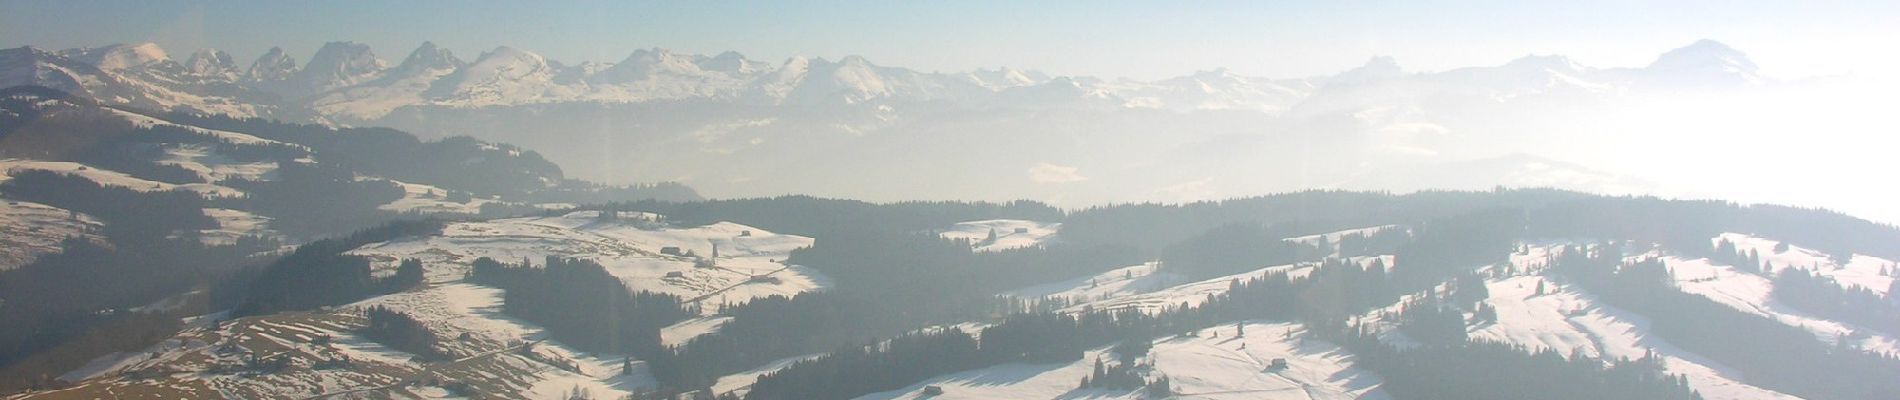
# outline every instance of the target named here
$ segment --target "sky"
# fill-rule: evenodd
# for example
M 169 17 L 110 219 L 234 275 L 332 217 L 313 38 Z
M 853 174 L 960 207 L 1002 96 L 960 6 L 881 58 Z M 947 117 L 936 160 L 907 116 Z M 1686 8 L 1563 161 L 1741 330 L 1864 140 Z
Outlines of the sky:
M 1900 2 L 1768 1 L 1350 1 L 1132 2 L 1006 1 L 594 2 L 401 1 L 0 1 L 0 46 L 77 47 L 144 41 L 156 42 L 178 57 L 205 46 L 226 50 L 244 64 L 276 45 L 305 61 L 323 42 L 345 40 L 370 44 L 386 60 L 397 61 L 423 41 L 433 41 L 469 60 L 499 44 L 526 49 L 566 63 L 619 61 L 636 49 L 658 47 L 705 55 L 729 50 L 774 63 L 796 55 L 838 58 L 856 53 L 880 64 L 929 71 L 958 71 L 1006 66 L 1056 74 L 1155 79 L 1219 68 L 1254 76 L 1299 77 L 1336 73 L 1377 56 L 1393 56 L 1409 71 L 1433 71 L 1473 65 L 1495 65 L 1529 54 L 1563 54 L 1585 65 L 1604 67 L 1642 66 L 1664 51 L 1704 38 L 1716 39 L 1751 54 L 1765 75 L 1791 78 L 1844 74 L 1900 74 Z

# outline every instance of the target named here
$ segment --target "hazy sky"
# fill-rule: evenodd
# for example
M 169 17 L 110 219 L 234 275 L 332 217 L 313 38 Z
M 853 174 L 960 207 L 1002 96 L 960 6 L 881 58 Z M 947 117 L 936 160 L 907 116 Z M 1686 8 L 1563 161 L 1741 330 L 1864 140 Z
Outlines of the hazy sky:
M 0 1 L 0 46 L 76 47 L 153 40 L 181 58 L 200 46 L 224 49 L 246 64 L 272 45 L 282 45 L 302 62 L 325 41 L 350 40 L 371 44 L 383 59 L 397 61 L 423 40 L 431 40 L 469 59 L 499 44 L 528 49 L 563 62 L 618 61 L 637 48 L 664 47 L 697 54 L 733 50 L 773 63 L 795 54 L 836 58 L 857 53 L 879 64 L 944 71 L 1003 66 L 1032 68 L 1055 74 L 1159 78 L 1219 67 L 1250 75 L 1290 77 L 1335 73 L 1378 55 L 1395 56 L 1406 69 L 1424 71 L 1501 63 L 1526 54 L 1564 54 L 1592 67 L 1640 66 L 1664 51 L 1703 38 L 1718 39 L 1750 54 L 1769 76 L 1790 77 L 1837 74 L 1887 75 L 1900 68 L 1900 2 L 1754 1 L 1404 1 L 1090 2 L 888 1 L 710 2 L 266 1 Z

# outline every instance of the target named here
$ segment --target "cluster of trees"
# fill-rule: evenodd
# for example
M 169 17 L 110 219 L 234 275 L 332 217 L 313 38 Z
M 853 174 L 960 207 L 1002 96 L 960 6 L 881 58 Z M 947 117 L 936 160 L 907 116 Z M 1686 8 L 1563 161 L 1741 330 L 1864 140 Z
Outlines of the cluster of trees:
M 1850 323 L 1865 328 L 1887 333 L 1900 332 L 1900 306 L 1891 301 L 1894 291 L 1889 290 L 1887 299 L 1869 289 L 1857 286 L 1845 287 L 1832 279 L 1800 268 L 1785 268 L 1774 277 L 1771 299 L 1823 318 Z M 1896 280 L 1894 285 L 1900 285 L 1900 280 Z
M 1060 314 L 1018 314 L 982 331 L 978 340 L 956 328 L 903 334 L 888 341 L 850 346 L 816 359 L 799 362 L 778 371 L 762 375 L 747 395 L 747 399 L 790 399 L 849 398 L 870 393 L 898 389 L 934 375 L 1012 362 L 1039 363 L 1071 362 L 1082 359 L 1084 350 L 1123 340 L 1149 341 L 1163 325 L 1162 321 L 1140 312 L 1097 312 L 1076 316 Z M 1124 363 L 1113 377 L 1104 371 L 1094 381 L 1119 388 L 1128 382 L 1118 376 L 1132 373 L 1132 363 Z M 1130 378 L 1144 386 L 1146 381 L 1135 375 Z
M 435 141 L 423 141 L 409 133 L 387 128 L 342 128 L 313 124 L 293 124 L 265 119 L 244 119 L 225 116 L 188 113 L 170 113 L 159 116 L 175 123 L 249 134 L 257 137 L 306 146 L 314 153 L 323 155 L 323 162 L 340 166 L 360 174 L 461 189 L 479 193 L 504 195 L 524 193 L 562 180 L 562 173 L 558 166 L 544 159 L 537 153 L 506 144 L 485 143 L 469 137 L 453 137 Z
M 1774 269 L 1772 264 L 1762 259 L 1757 251 L 1753 249 L 1739 250 L 1735 244 L 1724 238 L 1717 240 L 1713 250 L 1708 256 L 1710 260 L 1716 263 L 1732 266 L 1739 271 L 1761 275 L 1768 275 L 1773 273 Z M 1781 246 L 1786 246 L 1784 242 Z
M 195 234 L 196 230 L 218 228 L 217 222 L 204 214 L 205 200 L 197 193 L 185 191 L 158 191 L 103 185 L 81 176 L 45 170 L 31 170 L 14 173 L 11 179 L 0 183 L 0 195 L 9 198 L 40 203 L 94 216 L 106 223 L 106 228 L 123 232 L 123 236 L 145 235 L 166 236 L 181 230 Z
M 1751 384 L 1805 398 L 1860 399 L 1889 398 L 1900 391 L 1900 382 L 1890 378 L 1900 375 L 1900 359 L 1890 354 L 1871 354 L 1845 345 L 1824 343 L 1803 329 L 1746 312 L 1675 288 L 1663 260 L 1653 259 L 1626 264 L 1610 245 L 1588 249 L 1572 247 L 1559 256 L 1551 271 L 1569 277 L 1608 304 L 1645 315 L 1651 320 L 1651 332 L 1679 347 L 1719 362 L 1748 376 Z
M 864 394 L 897 389 L 935 375 L 982 366 L 977 339 L 955 327 L 944 330 L 900 335 L 886 342 L 840 349 L 820 358 L 798 362 L 786 368 L 762 375 L 745 398 L 751 399 L 824 399 L 849 398 Z
M 724 308 L 723 314 L 732 318 L 717 331 L 699 336 L 669 351 L 647 359 L 657 380 L 670 389 L 689 390 L 710 386 L 718 377 L 752 368 L 766 362 L 787 357 L 832 350 L 848 344 L 861 344 L 876 337 L 900 311 L 887 304 L 832 292 L 805 292 L 792 297 L 768 296 Z
M 246 268 L 224 282 L 219 291 L 214 292 L 214 303 L 229 295 L 221 292 L 236 292 L 240 295 L 232 311 L 234 316 L 258 315 L 290 310 L 306 310 L 349 303 L 376 295 L 397 292 L 414 287 L 422 282 L 423 268 L 419 260 L 403 260 L 396 274 L 382 278 L 373 277 L 369 258 L 344 253 L 363 245 L 406 236 L 432 234 L 440 231 L 445 223 L 435 220 L 393 222 L 380 227 L 362 231 L 343 238 L 321 240 L 300 246 L 292 252 L 262 267 Z
M 477 259 L 468 277 L 473 282 L 505 289 L 503 312 L 545 327 L 555 339 L 584 351 L 652 357 L 664 352 L 659 333 L 660 329 L 695 315 L 695 311 L 682 305 L 682 299 L 674 295 L 632 290 L 594 261 L 549 256 L 540 268 L 524 263 L 513 267 L 488 258 Z
M 1406 336 L 1426 345 L 1451 346 L 1463 344 L 1468 340 L 1467 331 L 1467 322 L 1463 311 L 1434 297 L 1427 296 L 1405 303 L 1399 314 L 1400 329 Z
M 1131 249 L 1114 247 L 1053 246 L 973 253 L 967 241 L 947 240 L 930 234 L 910 232 L 881 234 L 854 230 L 824 239 L 813 247 L 794 251 L 788 263 L 813 267 L 837 280 L 837 288 L 820 293 L 805 293 L 790 297 L 774 296 L 719 307 L 723 314 L 734 317 L 718 331 L 701 336 L 651 360 L 660 382 L 684 390 L 709 385 L 715 378 L 780 358 L 832 350 L 876 337 L 901 333 L 914 327 L 979 320 L 1020 308 L 994 298 L 994 293 L 1029 284 L 1059 280 L 1141 262 Z
M 437 347 L 438 339 L 428 327 L 408 314 L 379 306 L 373 306 L 363 310 L 368 323 L 358 331 L 366 338 L 394 349 L 414 354 L 425 359 L 439 359 L 447 356 Z
M 1256 224 L 1234 224 L 1221 226 L 1164 248 L 1161 252 L 1161 260 L 1169 272 L 1180 274 L 1190 279 L 1202 279 L 1232 274 L 1274 265 L 1290 264 L 1296 261 L 1319 258 L 1320 248 L 1281 240 L 1284 236 L 1277 236 L 1264 227 Z
M 378 180 L 359 180 L 354 172 L 343 166 L 321 163 L 282 163 L 271 180 L 234 179 L 225 181 L 224 185 L 247 192 L 243 198 L 220 200 L 229 208 L 243 209 L 272 218 L 272 229 L 294 237 L 307 238 L 323 237 L 395 219 L 399 214 L 377 208 L 404 197 L 404 189 L 390 182 Z
M 1565 356 L 1550 349 L 1534 351 L 1518 346 L 1480 341 L 1421 346 L 1402 350 L 1380 341 L 1370 328 L 1350 325 L 1343 329 L 1315 329 L 1322 337 L 1347 349 L 1355 356 L 1354 365 L 1378 373 L 1383 380 L 1382 390 L 1399 398 L 1440 399 L 1701 399 L 1700 395 L 1691 389 L 1683 376 L 1664 373 L 1663 359 L 1652 356 L 1636 359 L 1601 360 L 1579 354 Z
M 1102 359 L 1098 357 L 1090 374 L 1084 377 L 1077 389 L 1103 389 L 1125 391 L 1131 391 L 1147 387 L 1150 383 L 1148 379 L 1138 371 L 1145 369 L 1152 369 L 1152 365 L 1145 365 L 1137 361 L 1125 361 L 1114 364 L 1108 364 Z
M 191 192 L 147 191 L 99 184 L 81 177 L 48 171 L 21 171 L 0 185 L 0 197 L 42 203 L 98 218 L 104 224 L 88 234 L 97 236 L 69 238 L 60 244 L 61 252 L 43 255 L 26 265 L 0 272 L 0 325 L 14 328 L 0 330 L 0 390 L 24 387 L 44 375 L 56 376 L 106 353 L 146 347 L 180 327 L 164 320 L 184 314 L 216 311 L 199 295 L 185 294 L 225 275 L 243 263 L 253 261 L 251 255 L 274 245 L 268 241 L 241 240 L 234 245 L 209 246 L 199 241 L 197 229 L 217 228 L 217 223 L 203 213 L 204 199 Z M 149 312 L 127 311 L 172 296 L 181 296 L 178 309 Z

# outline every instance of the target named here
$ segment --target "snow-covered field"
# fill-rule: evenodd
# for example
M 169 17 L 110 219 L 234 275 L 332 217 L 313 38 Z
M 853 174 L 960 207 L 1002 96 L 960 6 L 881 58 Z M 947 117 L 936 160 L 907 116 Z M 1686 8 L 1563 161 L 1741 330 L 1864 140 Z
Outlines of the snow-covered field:
M 1672 256 L 1662 258 L 1672 273 L 1678 287 L 1684 292 L 1700 295 L 1737 309 L 1810 331 L 1820 340 L 1832 343 L 1845 335 L 1858 347 L 1875 352 L 1893 352 L 1900 349 L 1900 341 L 1889 334 L 1855 327 L 1844 323 L 1817 318 L 1772 299 L 1773 283 L 1769 278 L 1741 272 L 1729 266 L 1711 264 L 1708 259 L 1686 259 Z
M 1894 261 L 1858 254 L 1852 255 L 1846 265 L 1837 264 L 1829 255 L 1822 252 L 1793 245 L 1789 245 L 1786 251 L 1776 252 L 1775 248 L 1782 243 L 1775 240 L 1734 233 L 1725 233 L 1711 240 L 1726 240 L 1733 243 L 1739 251 L 1754 251 L 1765 261 L 1771 264 L 1776 272 L 1792 267 L 1800 268 L 1832 279 L 1843 286 L 1864 288 L 1884 296 L 1894 277 L 1881 276 L 1881 270 L 1897 265 Z
M 1386 399 L 1387 395 L 1378 389 L 1381 380 L 1376 374 L 1351 367 L 1352 356 L 1330 343 L 1303 338 L 1303 328 L 1291 323 L 1244 321 L 1245 335 L 1238 335 L 1235 323 L 1199 331 L 1196 336 L 1171 336 L 1156 340 L 1150 354 L 1155 365 L 1149 377 L 1167 376 L 1178 398 L 1213 399 Z M 1144 398 L 1143 393 L 1102 389 L 1077 389 L 1079 381 L 1090 373 L 1097 357 L 1110 361 L 1116 357 L 1105 348 L 1086 352 L 1082 360 L 1064 364 L 1008 364 L 940 376 L 893 391 L 870 394 L 859 399 L 1019 399 L 1078 398 L 1127 399 Z M 1270 361 L 1285 358 L 1289 368 L 1279 371 L 1268 370 Z M 941 387 L 943 395 L 923 396 L 926 386 Z
M 1650 351 L 1664 358 L 1667 371 L 1686 375 L 1692 388 L 1708 399 L 1764 399 L 1793 397 L 1742 383 L 1740 374 L 1720 364 L 1681 349 L 1649 333 L 1649 320 L 1644 316 L 1598 303 L 1593 296 L 1542 276 L 1512 276 L 1486 283 L 1491 296 L 1486 302 L 1497 309 L 1498 322 L 1473 326 L 1469 333 L 1472 340 L 1486 340 L 1520 345 L 1534 350 L 1550 349 L 1562 354 L 1577 352 L 1595 357 L 1614 357 L 1640 358 Z M 1545 284 L 1545 295 L 1534 295 L 1539 281 Z
M 165 191 L 182 190 L 194 192 L 207 197 L 242 197 L 242 192 L 232 188 L 206 183 L 198 183 L 179 185 L 137 178 L 120 172 L 95 168 L 74 162 L 26 160 L 22 159 L 0 159 L 0 182 L 10 179 L 14 174 L 34 170 L 42 170 L 81 177 L 105 186 L 115 186 L 140 191 Z
M 192 171 L 208 182 L 220 182 L 228 179 L 267 180 L 273 179 L 278 166 L 276 162 L 240 162 L 223 155 L 218 154 L 209 146 L 193 144 L 194 145 L 167 146 L 164 150 L 164 157 L 156 161 L 161 164 L 175 166 Z
M 381 178 L 359 178 L 359 180 L 383 180 L 397 185 L 404 190 L 403 197 L 386 204 L 378 206 L 378 209 L 406 213 L 421 213 L 426 214 L 439 213 L 479 214 L 482 205 L 496 200 L 484 198 L 471 198 L 462 202 L 454 202 L 447 199 L 449 191 L 432 185 L 410 183 Z
M 93 232 L 100 226 L 100 222 L 91 216 L 37 203 L 12 200 L 0 201 L 0 271 L 16 268 L 27 264 L 41 256 L 61 250 L 61 242 L 70 237 L 81 237 L 100 240 Z
M 1084 286 L 1051 294 L 1050 296 L 1087 300 L 1061 310 L 1067 313 L 1079 313 L 1088 310 L 1110 310 L 1133 309 L 1148 313 L 1158 313 L 1170 308 L 1182 305 L 1197 306 L 1206 301 L 1208 295 L 1225 293 L 1230 289 L 1233 281 L 1257 278 L 1273 273 L 1285 272 L 1291 278 L 1304 277 L 1316 268 L 1316 263 L 1301 263 L 1301 264 L 1270 266 L 1251 271 L 1162 288 L 1150 288 L 1140 284 L 1122 285 L 1122 290 L 1095 294 L 1101 287 L 1092 288 Z M 1391 256 L 1374 257 L 1354 257 L 1349 260 L 1364 266 L 1369 266 L 1376 260 L 1392 266 Z M 1166 279 L 1165 267 L 1162 276 L 1155 279 Z
M 270 218 L 239 210 L 216 208 L 208 208 L 203 210 L 204 214 L 212 218 L 218 223 L 219 227 L 215 229 L 199 230 L 200 241 L 208 245 L 228 245 L 234 243 L 240 238 L 246 236 L 257 236 L 274 237 L 278 234 L 268 228 Z
M 994 251 L 1043 245 L 1057 239 L 1061 224 L 1057 223 L 1004 219 L 960 222 L 939 234 L 946 239 L 962 239 L 969 240 L 977 251 Z M 993 231 L 996 240 L 988 240 Z
M 599 263 L 634 289 L 673 294 L 707 302 L 709 311 L 722 301 L 734 303 L 753 298 L 772 295 L 790 295 L 828 287 L 830 280 L 813 269 L 782 264 L 792 249 L 810 246 L 814 239 L 777 233 L 728 222 L 681 229 L 650 221 L 658 216 L 647 214 L 622 213 L 619 219 L 603 220 L 596 211 L 578 211 L 560 216 L 518 218 L 449 224 L 440 235 L 368 244 L 349 253 L 371 257 L 378 269 L 391 271 L 404 257 L 423 260 L 432 282 L 459 280 L 473 261 L 483 256 L 512 264 L 524 259 L 540 265 L 547 256 L 585 258 Z M 661 254 L 669 246 L 702 257 L 710 257 L 718 245 L 715 267 L 695 267 L 696 258 Z
M 1283 239 L 1289 242 L 1311 245 L 1316 245 L 1323 242 L 1328 243 L 1337 244 L 1342 237 L 1354 235 L 1361 236 L 1369 236 L 1390 229 L 1400 228 L 1396 225 L 1384 225 L 1378 226 L 1354 229 L 1328 233 L 1311 235 Z
M 422 258 L 428 283 L 410 291 L 374 297 L 352 304 L 306 313 L 281 313 L 190 329 L 149 350 L 104 356 L 66 376 L 80 382 L 70 393 L 83 398 L 131 393 L 167 397 L 305 397 L 323 395 L 440 398 L 449 394 L 436 385 L 396 385 L 401 382 L 439 379 L 468 384 L 483 392 L 533 398 L 555 398 L 580 391 L 598 398 L 620 398 L 657 386 L 645 362 L 581 352 L 549 339 L 544 329 L 501 313 L 503 290 L 460 281 L 471 261 L 484 255 L 511 263 L 526 257 L 538 263 L 547 255 L 589 258 L 600 262 L 632 288 L 678 294 L 697 299 L 738 301 L 764 295 L 789 294 L 825 288 L 829 280 L 811 270 L 779 264 L 794 249 L 811 245 L 814 240 L 728 223 L 688 228 L 669 227 L 653 214 L 624 213 L 617 219 L 602 219 L 596 211 L 580 211 L 561 216 L 453 223 L 441 234 L 366 245 L 351 252 L 371 257 L 379 269 L 392 269 L 401 258 Z M 452 360 L 424 362 L 355 335 L 367 307 L 385 307 L 406 313 L 430 328 Z M 678 343 L 715 330 L 730 318 L 714 315 L 685 321 L 665 329 L 661 336 L 669 343 Z M 266 358 L 281 355 L 291 359 L 288 370 L 254 376 L 244 372 L 252 353 Z M 710 258 L 717 244 L 716 266 L 695 268 L 693 258 L 660 253 L 667 246 Z M 170 375 L 174 371 L 213 371 L 162 381 L 118 379 L 114 377 L 144 374 Z M 345 367 L 318 368 L 318 361 L 350 359 Z

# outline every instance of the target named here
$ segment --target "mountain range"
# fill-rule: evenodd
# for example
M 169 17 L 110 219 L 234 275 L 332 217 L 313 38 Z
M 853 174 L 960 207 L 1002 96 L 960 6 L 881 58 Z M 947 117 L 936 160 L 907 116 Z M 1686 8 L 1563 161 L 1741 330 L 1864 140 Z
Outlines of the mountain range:
M 1198 200 L 1319 187 L 1361 188 L 1358 183 L 1399 179 L 1367 176 L 1420 166 L 1475 168 L 1505 160 L 1525 161 L 1518 170 L 1550 170 L 1551 177 L 1473 178 L 1445 183 L 1447 188 L 1485 188 L 1536 181 L 1588 192 L 1623 193 L 1656 185 L 1617 173 L 1545 166 L 1602 166 L 1587 161 L 1628 158 L 1567 143 L 1592 136 L 1573 121 L 1591 121 L 1626 99 L 1651 93 L 1743 89 L 1773 85 L 1742 52 L 1706 39 L 1666 53 L 1642 68 L 1591 68 L 1556 55 L 1528 56 L 1497 66 L 1411 73 L 1387 56 L 1330 76 L 1264 79 L 1217 69 L 1157 81 L 1057 75 L 1009 68 L 960 72 L 930 72 L 880 65 L 858 55 L 837 59 L 793 57 L 777 63 L 754 60 L 733 51 L 709 56 L 643 48 L 616 62 L 562 63 L 523 49 L 499 47 L 467 59 L 427 42 L 392 64 L 359 42 L 329 42 L 303 62 L 275 47 L 247 65 L 216 49 L 195 50 L 181 62 L 151 42 L 56 51 L 29 47 L 0 50 L 0 86 L 39 85 L 138 109 L 328 125 L 395 127 L 428 139 L 461 136 L 515 144 L 547 156 L 577 178 L 610 183 L 678 181 L 717 198 L 798 193 L 889 201 L 917 199 L 1032 199 L 1075 206 L 1113 202 Z M 1074 172 L 1064 180 L 1041 179 L 1049 167 Z M 967 162 L 975 154 L 987 155 L 982 163 Z
M 776 63 L 757 61 L 732 51 L 714 55 L 684 54 L 658 48 L 637 50 L 619 62 L 566 64 L 526 50 L 501 46 L 466 60 L 428 41 L 393 63 L 384 60 L 365 44 L 335 41 L 321 46 L 305 63 L 275 47 L 244 67 L 223 51 L 201 48 L 180 61 L 152 42 L 53 51 L 30 47 L 4 50 L 5 85 L 37 84 L 129 103 L 157 105 L 167 111 L 217 112 L 243 117 L 307 117 L 341 121 L 370 121 L 403 107 L 471 107 L 576 102 L 621 103 L 678 100 L 704 100 L 753 104 L 850 104 L 901 101 L 944 101 L 981 106 L 1076 105 L 1184 110 L 1232 110 L 1285 111 L 1328 86 L 1352 86 L 1409 76 L 1389 57 L 1376 57 L 1361 67 L 1332 76 L 1280 79 L 1240 76 L 1222 68 L 1154 81 L 1057 76 L 1014 68 L 932 73 L 879 65 L 857 55 L 835 60 L 798 56 Z M 1667 53 L 1645 68 L 1587 68 L 1560 56 L 1528 56 L 1497 67 L 1468 68 L 1424 75 L 1422 81 L 1487 86 L 1501 90 L 1584 91 L 1681 84 L 1745 84 L 1763 81 L 1747 56 L 1718 42 L 1705 40 Z

